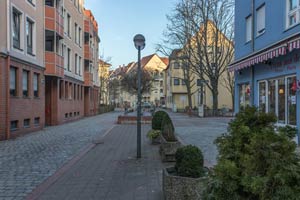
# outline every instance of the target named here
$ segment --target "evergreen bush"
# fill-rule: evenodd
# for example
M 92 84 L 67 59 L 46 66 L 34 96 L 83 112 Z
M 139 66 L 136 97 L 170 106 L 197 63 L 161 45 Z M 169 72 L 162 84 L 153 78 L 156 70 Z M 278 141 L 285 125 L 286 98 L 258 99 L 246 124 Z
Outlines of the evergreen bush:
M 162 132 L 162 136 L 167 140 L 165 141 L 174 142 L 172 141 L 177 141 L 175 134 L 175 131 L 174 126 L 171 119 L 168 114 L 166 114 L 163 119 L 162 122 L 161 128 Z
M 270 199 L 274 200 L 287 199 L 291 200 L 300 198 L 300 170 L 299 157 L 295 154 L 296 143 L 291 140 L 296 135 L 296 129 L 289 127 L 279 128 L 277 132 L 274 125 L 276 118 L 273 114 L 268 114 L 260 112 L 254 107 L 245 107 L 229 125 L 228 132 L 216 140 L 219 152 L 218 162 L 210 176 L 210 183 L 207 189 L 207 199 Z
M 203 162 L 203 156 L 201 150 L 197 147 L 192 145 L 188 145 L 180 148 L 176 151 L 175 157 L 176 161 L 175 168 L 177 175 L 187 177 L 197 178 L 201 177 L 204 173 Z
M 159 111 L 155 112 L 152 118 L 152 129 L 155 130 L 162 130 L 162 123 L 164 116 L 169 115 L 164 111 Z

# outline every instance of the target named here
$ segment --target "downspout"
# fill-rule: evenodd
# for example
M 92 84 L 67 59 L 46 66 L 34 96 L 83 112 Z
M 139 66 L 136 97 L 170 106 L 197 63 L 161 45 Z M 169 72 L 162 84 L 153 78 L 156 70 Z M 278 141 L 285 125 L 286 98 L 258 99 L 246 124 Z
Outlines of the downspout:
M 251 42 L 252 54 L 255 50 L 255 40 L 254 42 L 255 36 L 254 36 L 255 34 L 255 27 L 254 29 L 255 21 L 255 0 L 253 0 L 251 1 L 252 17 L 252 27 Z M 252 65 L 251 68 L 251 72 L 250 76 L 251 84 L 250 90 L 251 100 L 250 105 L 253 106 L 254 106 L 254 65 Z
M 10 48 L 10 13 L 10 7 L 9 0 L 7 0 L 7 16 L 6 14 L 7 20 L 7 55 L 8 53 L 7 60 L 7 74 L 6 79 L 7 83 L 6 92 L 6 128 L 5 139 L 9 139 L 10 133 L 10 113 L 10 74 L 9 76 L 10 68 L 10 54 L 9 56 Z

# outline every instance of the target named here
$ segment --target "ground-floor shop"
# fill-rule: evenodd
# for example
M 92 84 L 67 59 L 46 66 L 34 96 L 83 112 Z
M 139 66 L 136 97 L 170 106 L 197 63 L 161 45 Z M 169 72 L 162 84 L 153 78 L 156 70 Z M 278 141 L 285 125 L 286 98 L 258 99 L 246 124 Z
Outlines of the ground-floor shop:
M 279 126 L 283 126 L 288 125 L 300 128 L 300 51 L 297 45 L 291 46 L 292 42 L 287 42 L 287 45 L 282 45 L 274 48 L 247 61 L 251 66 L 243 65 L 237 65 L 235 73 L 235 112 L 237 113 L 243 107 L 250 105 L 255 105 L 260 111 L 268 113 L 273 113 L 278 117 L 277 124 Z M 299 142 L 299 136 L 295 139 Z M 299 40 L 293 40 L 297 42 Z

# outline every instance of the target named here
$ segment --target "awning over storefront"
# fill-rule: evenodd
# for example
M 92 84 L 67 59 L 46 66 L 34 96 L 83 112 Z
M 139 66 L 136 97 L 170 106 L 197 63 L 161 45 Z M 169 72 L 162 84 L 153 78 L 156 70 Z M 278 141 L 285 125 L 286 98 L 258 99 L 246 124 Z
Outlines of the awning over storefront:
M 228 69 L 230 72 L 239 70 L 245 68 L 249 67 L 256 64 L 261 63 L 270 59 L 286 54 L 286 45 L 282 45 L 277 47 L 276 47 L 253 56 L 242 61 L 234 64 L 230 66 L 229 67 Z

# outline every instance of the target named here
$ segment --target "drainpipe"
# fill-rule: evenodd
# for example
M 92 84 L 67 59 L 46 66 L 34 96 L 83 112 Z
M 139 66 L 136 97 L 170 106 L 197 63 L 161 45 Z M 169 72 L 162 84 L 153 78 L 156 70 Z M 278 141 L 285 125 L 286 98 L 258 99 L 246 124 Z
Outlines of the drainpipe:
M 7 59 L 7 69 L 6 84 L 7 82 L 6 91 L 6 126 L 5 135 L 5 139 L 9 139 L 10 133 L 10 95 L 10 74 L 9 76 L 10 68 L 10 57 L 9 53 L 10 49 L 10 41 L 11 37 L 10 36 L 10 13 L 11 15 L 10 9 L 10 5 L 9 0 L 6 1 L 7 7 L 7 16 L 6 14 L 7 20 L 7 52 L 8 56 L 6 57 Z
M 254 36 L 255 34 L 255 26 L 254 28 L 255 22 L 254 24 L 255 20 L 255 0 L 253 0 L 251 1 L 252 17 L 252 27 L 251 44 L 252 52 L 256 51 L 255 50 L 255 40 L 254 42 L 255 36 Z M 251 98 L 251 106 L 254 106 L 254 65 L 252 65 L 251 68 L 251 75 L 250 73 L 251 79 L 251 94 L 250 92 Z

